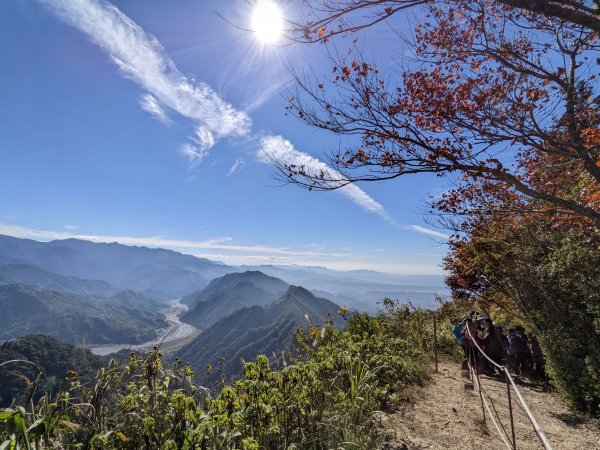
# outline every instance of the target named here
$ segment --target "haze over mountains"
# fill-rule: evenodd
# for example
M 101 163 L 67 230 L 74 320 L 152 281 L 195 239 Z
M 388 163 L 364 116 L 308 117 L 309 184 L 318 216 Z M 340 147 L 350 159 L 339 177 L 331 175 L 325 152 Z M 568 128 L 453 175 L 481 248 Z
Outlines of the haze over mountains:
M 177 354 L 201 373 L 207 364 L 216 365 L 222 356 L 227 374 L 235 377 L 241 369 L 241 360 L 253 359 L 257 353 L 278 354 L 292 342 L 294 330 L 306 326 L 306 315 L 315 323 L 323 323 L 328 314 L 339 327 L 344 322 L 336 313 L 340 304 L 355 310 L 373 312 L 377 309 L 376 302 L 384 297 L 411 300 L 415 306 L 432 306 L 436 295 L 445 293 L 442 276 L 402 276 L 369 271 L 338 272 L 321 267 L 289 266 L 247 266 L 235 267 L 170 250 L 92 242 L 72 239 L 43 242 L 0 235 L 0 307 L 3 317 L 11 317 L 0 329 L 0 340 L 9 340 L 32 334 L 43 334 L 78 345 L 110 344 L 111 351 L 137 344 L 156 345 L 157 339 L 170 333 L 176 338 L 165 342 L 164 351 L 177 350 Z M 188 309 L 179 319 L 166 321 L 167 302 L 181 297 L 180 310 Z M 189 332 L 190 324 L 198 330 L 177 340 L 177 327 L 183 323 Z M 209 382 L 215 374 L 204 377 Z
M 332 270 L 321 267 L 260 265 L 235 267 L 170 250 L 102 243 L 71 239 L 43 242 L 0 235 L 0 283 L 5 284 L 16 282 L 54 290 L 105 296 L 114 295 L 123 290 L 139 291 L 157 300 L 165 300 L 189 295 L 206 287 L 211 280 L 233 272 L 257 271 L 295 285 L 299 285 L 350 308 L 373 312 L 377 309 L 376 302 L 385 296 L 412 301 L 415 306 L 433 306 L 436 295 L 445 295 L 446 289 L 441 275 L 405 275 L 389 274 L 366 270 L 345 272 Z
M 110 283 L 115 289 L 141 291 L 157 299 L 166 299 L 182 296 L 206 286 L 212 279 L 234 271 L 231 267 L 205 259 L 179 253 L 171 250 L 121 245 L 117 243 L 95 243 L 83 240 L 71 239 L 43 242 L 0 235 L 0 273 L 6 265 L 34 266 L 31 270 L 42 269 L 56 274 L 88 280 L 100 280 Z
M 271 276 L 280 278 L 291 284 L 304 286 L 319 296 L 324 297 L 353 309 L 375 313 L 378 307 L 377 302 L 385 297 L 396 298 L 404 302 L 410 301 L 414 306 L 425 307 L 434 307 L 436 297 L 447 295 L 447 289 L 444 284 L 443 276 L 437 275 L 404 275 L 384 273 L 370 270 L 337 271 L 317 266 L 301 266 L 293 265 L 285 266 L 261 265 L 259 266 L 238 266 L 243 270 L 257 270 Z

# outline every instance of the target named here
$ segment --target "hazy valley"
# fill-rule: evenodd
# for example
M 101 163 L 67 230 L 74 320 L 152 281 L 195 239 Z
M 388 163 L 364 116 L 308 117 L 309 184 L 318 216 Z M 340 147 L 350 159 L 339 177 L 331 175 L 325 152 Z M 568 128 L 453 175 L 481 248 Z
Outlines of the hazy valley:
M 320 267 L 290 266 L 232 266 L 169 250 L 101 243 L 71 239 L 46 242 L 0 236 L 0 306 L 4 317 L 12 317 L 0 330 L 0 340 L 11 342 L 28 335 L 46 335 L 65 343 L 91 348 L 93 352 L 104 355 L 122 350 L 144 352 L 159 344 L 171 359 L 176 355 L 193 366 L 206 382 L 214 380 L 217 370 L 207 373 L 206 366 L 220 367 L 229 378 L 240 375 L 241 361 L 253 359 L 258 353 L 275 354 L 283 359 L 282 352 L 291 345 L 295 329 L 307 326 L 307 320 L 314 324 L 323 323 L 329 316 L 337 327 L 345 324 L 337 312 L 341 306 L 358 311 L 375 312 L 380 298 L 389 297 L 426 307 L 433 306 L 436 295 L 445 293 L 441 276 L 405 276 L 366 271 L 339 272 Z M 62 346 L 49 338 L 45 344 Z

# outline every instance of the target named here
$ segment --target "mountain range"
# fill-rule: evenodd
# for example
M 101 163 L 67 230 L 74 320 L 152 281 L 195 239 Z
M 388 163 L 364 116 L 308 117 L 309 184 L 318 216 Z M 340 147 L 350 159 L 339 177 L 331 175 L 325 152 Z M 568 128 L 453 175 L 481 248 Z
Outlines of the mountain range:
M 383 273 L 369 270 L 337 271 L 322 267 L 290 265 L 229 266 L 221 263 L 164 249 L 154 249 L 111 243 L 97 243 L 75 239 L 68 239 L 43 242 L 0 235 L 0 283 L 21 283 L 56 290 L 97 295 L 113 295 L 122 290 L 142 291 L 146 296 L 161 300 L 186 296 L 205 288 L 211 280 L 233 272 L 257 271 L 284 280 L 287 284 L 299 285 L 352 309 L 373 312 L 377 311 L 377 302 L 384 297 L 396 298 L 403 302 L 410 301 L 416 306 L 434 307 L 436 296 L 444 296 L 448 293 L 441 275 L 403 275 Z
M 181 317 L 182 321 L 189 323 L 202 330 L 207 329 L 219 319 L 246 307 L 253 306 L 263 306 L 277 299 L 285 292 L 289 285 L 281 279 L 269 276 L 257 271 L 249 271 L 229 274 L 211 281 L 205 289 L 191 294 L 183 298 L 182 302 L 188 305 L 190 309 Z
M 268 275 L 282 279 L 290 284 L 303 286 L 319 296 L 324 297 L 355 310 L 375 313 L 378 309 L 378 302 L 385 297 L 397 299 L 403 302 L 410 302 L 415 306 L 427 308 L 434 307 L 436 298 L 446 296 L 448 292 L 442 275 L 404 275 L 378 272 L 371 270 L 338 271 L 318 266 L 310 266 L 288 265 L 284 266 L 270 265 L 260 265 L 256 266 L 238 266 L 238 270 L 256 270 Z
M 135 344 L 154 342 L 165 332 L 176 336 L 164 348 L 179 349 L 179 355 L 200 371 L 208 364 L 216 365 L 222 356 L 226 373 L 233 376 L 239 374 L 241 360 L 253 359 L 258 352 L 279 354 L 293 341 L 293 331 L 306 325 L 305 315 L 315 323 L 322 323 L 328 314 L 338 327 L 344 324 L 336 312 L 341 304 L 355 310 L 374 312 L 380 299 L 387 297 L 410 300 L 417 306 L 432 306 L 436 295 L 445 293 L 442 276 L 404 276 L 368 271 L 340 272 L 321 267 L 263 265 L 236 267 L 168 250 L 70 239 L 43 242 L 0 235 L 0 310 L 7 319 L 0 329 L 0 340 L 11 340 L 30 334 L 42 333 L 69 343 L 84 345 L 106 344 L 113 351 Z M 170 300 L 178 298 L 189 309 L 176 321 L 172 315 L 167 324 L 165 307 L 175 308 Z M 199 331 L 177 338 L 181 322 L 195 326 Z
M 249 361 L 255 358 L 258 353 L 274 355 L 280 360 L 282 351 L 290 346 L 294 339 L 294 330 L 308 327 L 307 319 L 313 325 L 323 324 L 328 316 L 334 321 L 334 325 L 341 327 L 345 324 L 343 320 L 337 313 L 339 306 L 328 300 L 314 296 L 310 291 L 298 286 L 289 286 L 279 299 L 267 304 L 244 307 L 229 315 L 222 317 L 176 353 L 179 358 L 190 363 L 200 376 L 200 381 L 206 383 L 213 382 L 221 375 L 218 370 L 219 365 L 228 380 L 240 376 L 243 361 Z M 210 366 L 214 369 L 207 373 L 206 368 Z
M 31 270 L 42 270 L 71 278 L 69 285 L 71 289 L 77 281 L 72 278 L 88 280 L 87 286 L 91 285 L 90 280 L 100 280 L 113 286 L 112 290 L 128 290 L 141 291 L 154 298 L 164 300 L 182 296 L 205 287 L 212 279 L 237 270 L 223 264 L 165 249 L 152 249 L 145 247 L 128 246 L 116 243 L 97 243 L 75 239 L 58 240 L 47 242 L 43 242 L 0 235 L 0 274 L 25 277 L 23 265 L 29 266 Z M 20 276 L 15 269 L 9 266 L 21 265 Z M 50 283 L 50 278 L 46 277 L 44 283 Z
M 156 302 L 137 293 L 123 292 L 112 297 L 95 297 L 58 291 L 49 290 L 21 284 L 0 285 L 0 304 L 4 323 L 0 329 L 0 340 L 8 340 L 31 334 L 45 334 L 71 344 L 102 344 L 113 343 L 136 344 L 154 338 L 158 329 L 167 327 L 163 315 L 159 313 Z

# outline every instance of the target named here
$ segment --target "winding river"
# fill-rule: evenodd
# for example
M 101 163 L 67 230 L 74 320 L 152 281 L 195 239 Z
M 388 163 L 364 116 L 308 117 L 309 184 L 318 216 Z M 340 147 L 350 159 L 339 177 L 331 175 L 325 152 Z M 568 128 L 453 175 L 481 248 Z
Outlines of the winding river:
M 179 298 L 168 301 L 169 307 L 163 311 L 166 320 L 169 325 L 167 329 L 163 329 L 159 337 L 154 339 L 137 345 L 119 344 L 112 344 L 90 347 L 90 349 L 94 354 L 102 356 L 117 352 L 123 349 L 128 349 L 132 351 L 148 351 L 159 345 L 164 349 L 175 346 L 182 343 L 186 339 L 199 333 L 198 329 L 191 325 L 180 321 L 179 318 L 184 312 L 188 310 L 188 306 L 181 303 Z

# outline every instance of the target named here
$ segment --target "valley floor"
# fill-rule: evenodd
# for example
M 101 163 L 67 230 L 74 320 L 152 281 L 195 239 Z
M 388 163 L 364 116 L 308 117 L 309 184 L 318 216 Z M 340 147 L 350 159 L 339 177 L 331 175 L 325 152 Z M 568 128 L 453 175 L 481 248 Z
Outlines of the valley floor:
M 463 374 L 458 363 L 447 361 L 440 364 L 438 373 L 433 373 L 431 382 L 420 394 L 416 401 L 394 414 L 380 414 L 381 425 L 388 435 L 388 442 L 384 448 L 413 450 L 428 449 L 434 450 L 449 449 L 506 449 L 505 444 L 501 441 L 489 416 L 485 425 L 482 421 L 482 409 L 478 392 Z M 569 449 L 588 450 L 600 450 L 600 424 L 593 421 L 587 423 L 572 414 L 556 394 L 545 392 L 536 386 L 522 384 L 519 388 L 527 403 L 555 450 Z M 543 449 L 526 415 L 519 405 L 515 406 L 515 395 L 513 395 L 513 409 L 518 450 Z M 490 394 L 503 425 L 510 437 L 510 425 L 505 381 L 481 376 L 482 387 Z
M 161 311 L 165 316 L 165 320 L 168 324 L 168 328 L 161 330 L 156 330 L 161 333 L 159 337 L 143 343 L 135 345 L 127 344 L 112 344 L 97 346 L 91 346 L 90 349 L 96 355 L 104 356 L 112 354 L 124 349 L 135 351 L 149 352 L 155 347 L 160 346 L 161 350 L 164 352 L 177 350 L 200 334 L 200 331 L 195 327 L 187 323 L 182 322 L 179 318 L 188 308 L 187 305 L 181 303 L 179 298 L 169 301 L 169 307 Z

